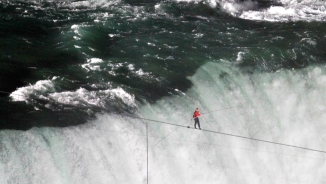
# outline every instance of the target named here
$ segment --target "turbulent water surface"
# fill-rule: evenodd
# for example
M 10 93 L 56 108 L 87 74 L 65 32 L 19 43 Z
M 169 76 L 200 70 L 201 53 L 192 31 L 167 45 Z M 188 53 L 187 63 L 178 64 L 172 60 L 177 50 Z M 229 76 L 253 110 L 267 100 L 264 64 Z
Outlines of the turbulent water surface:
M 237 184 L 312 183 L 321 184 L 326 182 L 325 147 L 326 111 L 326 5 L 324 0 L 262 0 L 258 1 L 216 0 L 166 0 L 88 0 L 82 1 L 62 0 L 0 0 L 0 183 L 16 184 L 25 183 L 157 183 L 214 183 Z M 200 118 L 202 129 L 317 150 L 316 151 L 278 145 L 179 127 L 170 124 L 193 127 L 192 114 L 197 106 L 203 114 Z M 148 123 L 148 151 L 146 139 L 146 123 Z M 134 117 L 139 117 L 156 121 L 147 121 Z

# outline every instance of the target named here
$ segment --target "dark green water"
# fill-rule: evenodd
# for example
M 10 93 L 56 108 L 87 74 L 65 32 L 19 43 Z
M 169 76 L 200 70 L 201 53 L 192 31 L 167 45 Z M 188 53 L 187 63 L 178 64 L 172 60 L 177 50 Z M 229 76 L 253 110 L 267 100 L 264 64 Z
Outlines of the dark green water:
M 228 184 L 275 184 L 304 183 L 324 184 L 326 168 L 325 162 L 326 138 L 325 130 L 326 90 L 326 7 L 324 1 L 308 0 L 297 1 L 280 0 L 276 1 L 206 0 L 202 1 L 98 0 L 73 1 L 45 0 L 22 0 L 18 1 L 0 0 L 0 184 L 108 184 L 142 184 L 146 183 L 165 184 L 209 184 L 213 183 Z M 203 115 L 199 118 L 203 131 L 193 129 L 192 112 L 198 107 Z
M 308 12 L 306 16 L 291 14 L 287 19 L 281 11 L 262 18 L 258 16 L 251 20 L 244 16 L 251 11 L 229 12 L 226 7 L 227 3 L 222 1 L 214 6 L 208 2 L 202 1 L 179 2 L 173 1 L 64 1 L 3 1 L 0 5 L 0 118 L 0 129 L 27 129 L 33 126 L 69 126 L 83 123 L 92 118 L 99 112 L 136 113 L 139 105 L 146 103 L 153 103 L 165 96 L 177 95 L 180 91 L 185 92 L 193 85 L 187 78 L 194 75 L 198 68 L 208 62 L 226 63 L 231 67 L 239 68 L 243 73 L 271 73 L 281 70 L 297 70 L 313 65 L 324 64 L 326 59 L 326 36 L 326 25 L 323 18 L 325 11 L 319 6 L 320 12 L 315 15 L 309 15 L 310 8 L 314 8 L 314 3 L 296 4 L 301 12 Z M 261 1 L 255 3 L 253 11 L 263 13 L 269 10 L 276 2 Z M 245 3 L 234 2 L 233 6 L 247 7 Z M 228 73 L 223 73 L 220 78 L 227 77 Z M 280 3 L 286 9 L 288 5 Z M 266 21 L 267 17 L 273 21 Z

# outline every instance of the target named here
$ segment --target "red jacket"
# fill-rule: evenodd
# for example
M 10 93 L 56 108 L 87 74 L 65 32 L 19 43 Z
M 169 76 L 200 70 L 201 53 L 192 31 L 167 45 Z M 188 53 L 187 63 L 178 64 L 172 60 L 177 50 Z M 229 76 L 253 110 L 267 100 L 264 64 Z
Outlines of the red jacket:
M 200 116 L 201 114 L 200 115 L 199 111 L 195 111 L 193 115 L 193 118 L 196 118 Z

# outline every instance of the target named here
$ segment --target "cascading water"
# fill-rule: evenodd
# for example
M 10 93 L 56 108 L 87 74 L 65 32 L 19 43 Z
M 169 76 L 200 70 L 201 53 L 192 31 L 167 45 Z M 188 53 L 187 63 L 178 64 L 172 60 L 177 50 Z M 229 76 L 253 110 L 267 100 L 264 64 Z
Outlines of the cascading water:
M 189 184 L 208 183 L 242 184 L 307 183 L 325 184 L 325 129 L 326 88 L 325 47 L 325 10 L 323 1 L 106 1 L 6 1 L 0 3 L 0 76 L 1 90 L 0 125 L 0 183 L 16 184 L 25 183 L 97 183 L 185 183 Z M 195 130 L 186 126 L 193 127 L 192 112 L 198 107 L 203 114 L 200 118 L 201 128 L 212 132 Z M 229 134 L 284 144 L 280 145 L 225 135 Z M 146 124 L 148 124 L 148 150 L 147 147 Z M 317 151 L 291 147 L 287 145 L 313 149 Z

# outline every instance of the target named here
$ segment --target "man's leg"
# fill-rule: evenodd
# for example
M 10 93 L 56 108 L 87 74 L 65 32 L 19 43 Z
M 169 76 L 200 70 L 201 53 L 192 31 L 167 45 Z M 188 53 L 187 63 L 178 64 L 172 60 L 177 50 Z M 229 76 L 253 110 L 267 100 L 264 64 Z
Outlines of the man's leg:
M 199 129 L 201 129 L 200 125 L 199 118 L 197 118 L 197 121 Z
M 198 123 L 198 118 L 193 119 L 195 120 L 194 128 L 196 128 L 196 124 Z

